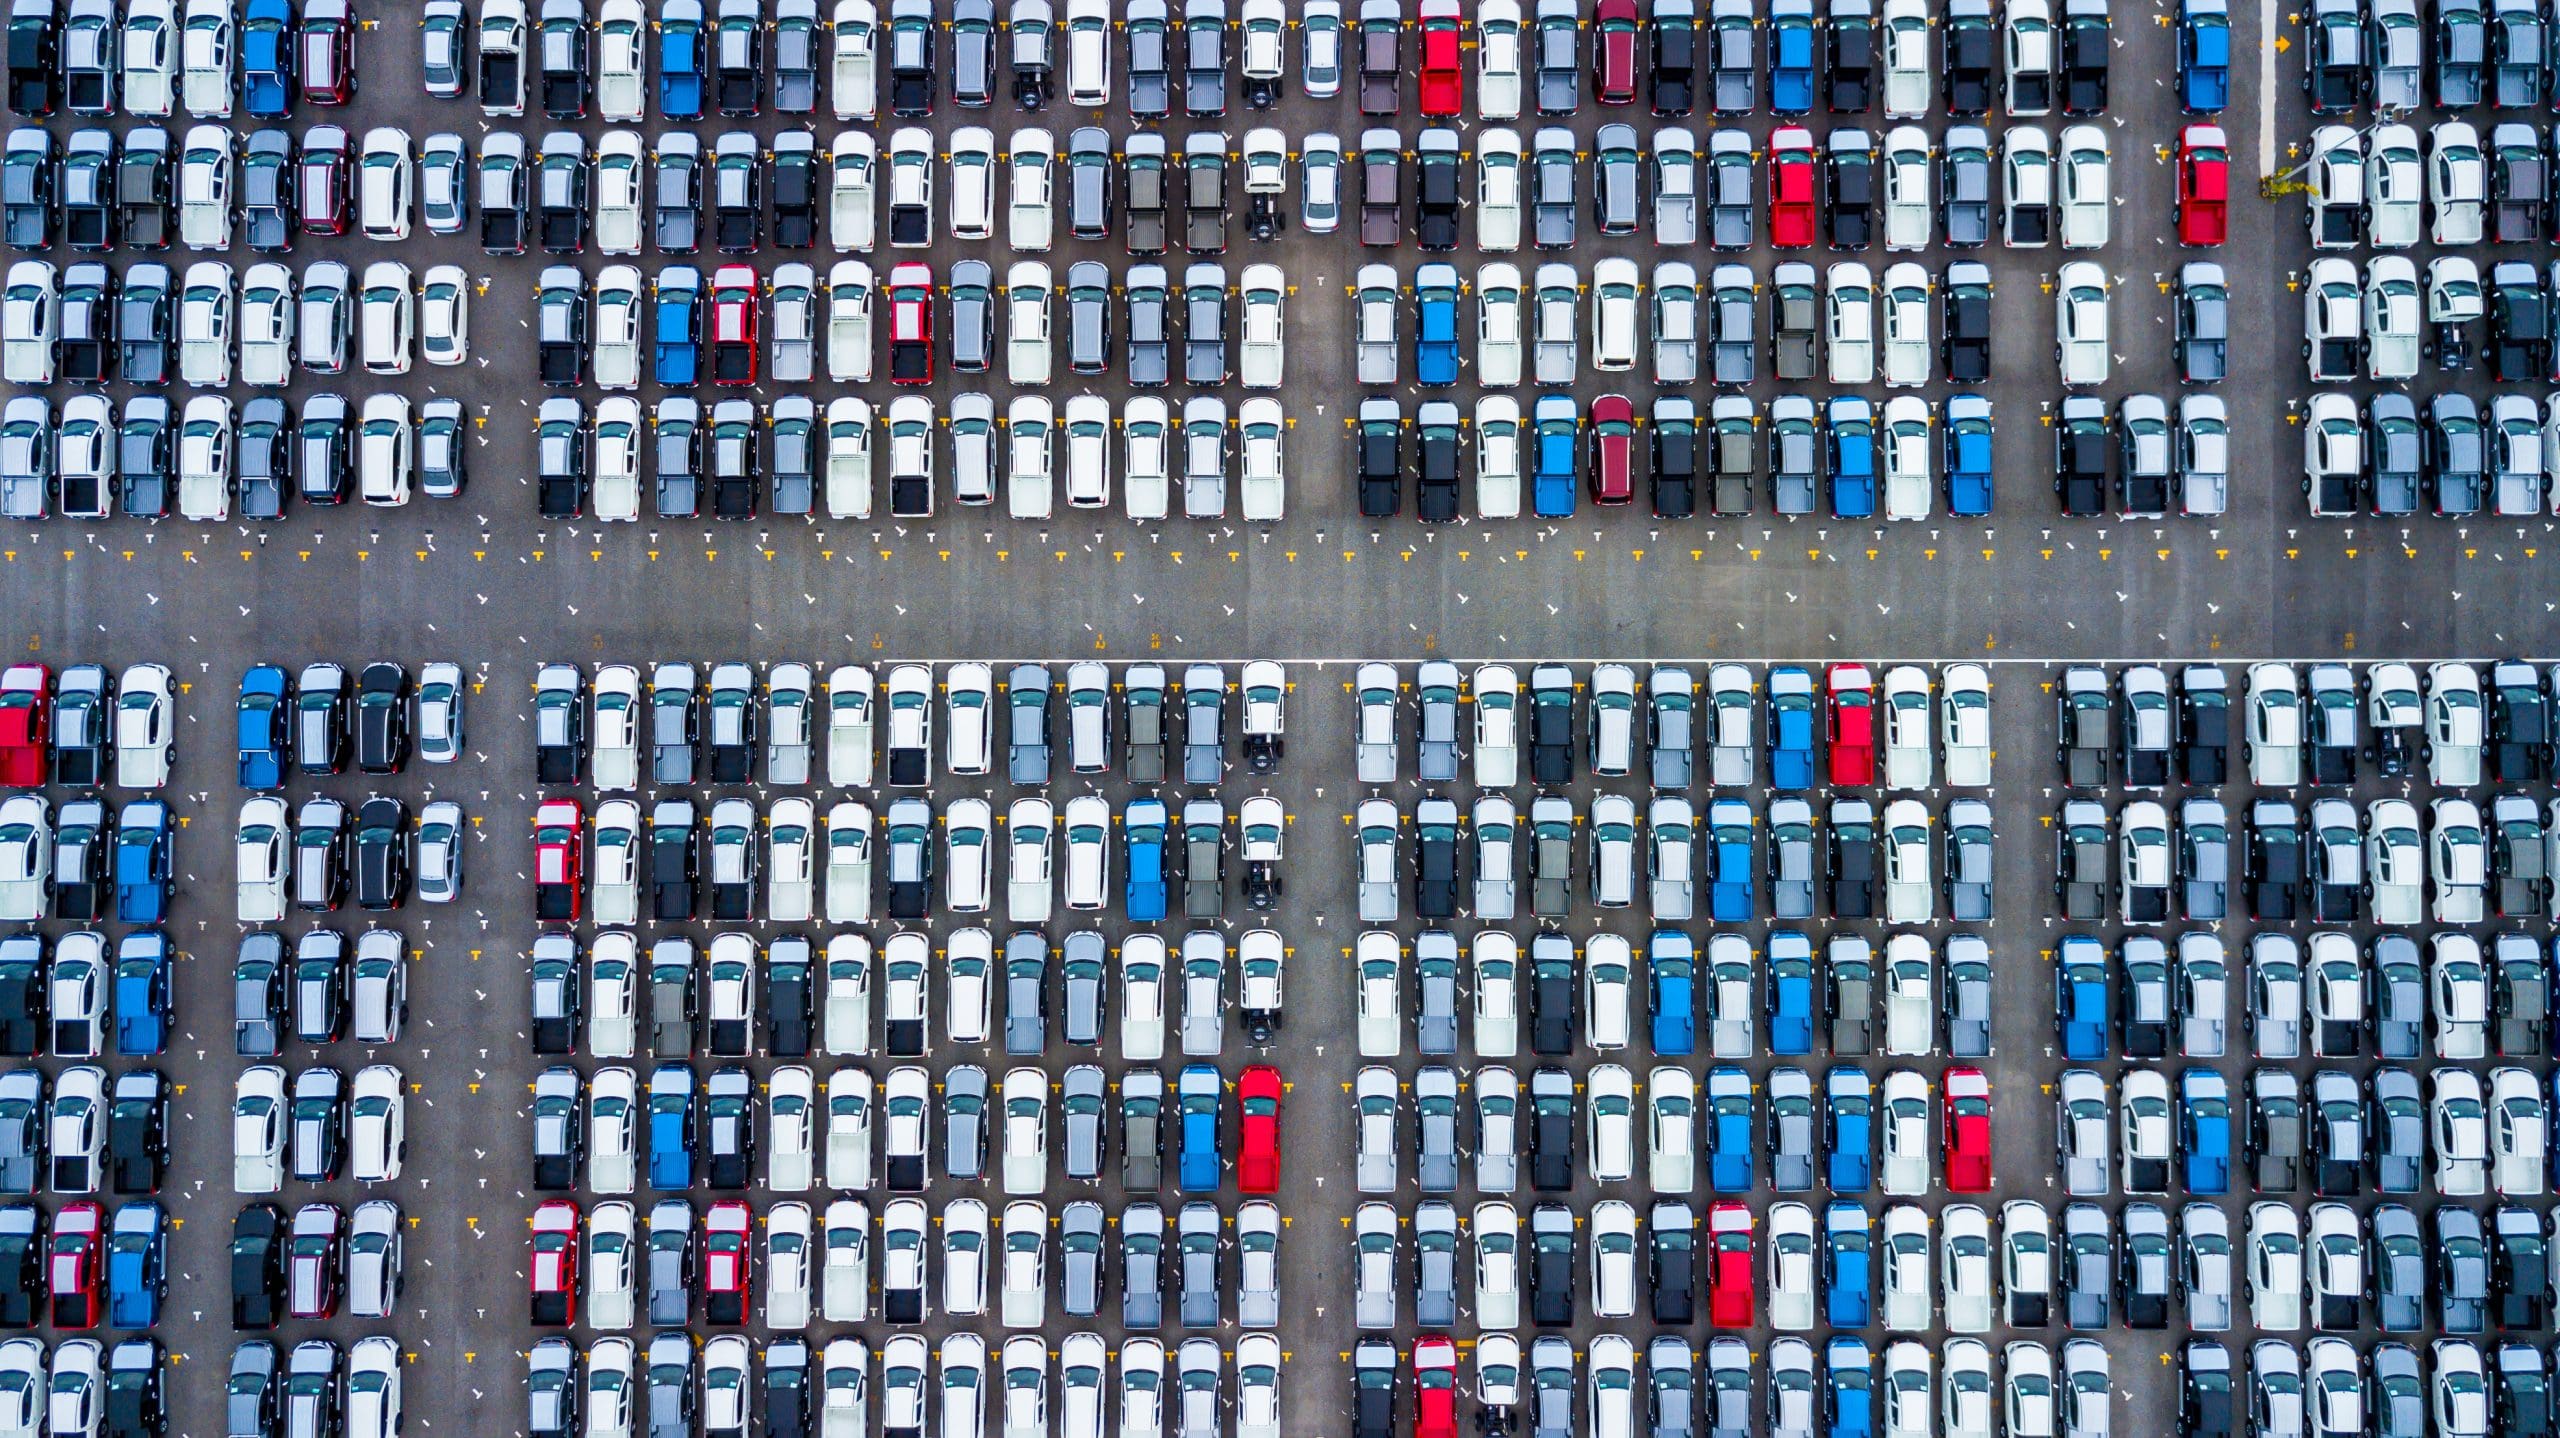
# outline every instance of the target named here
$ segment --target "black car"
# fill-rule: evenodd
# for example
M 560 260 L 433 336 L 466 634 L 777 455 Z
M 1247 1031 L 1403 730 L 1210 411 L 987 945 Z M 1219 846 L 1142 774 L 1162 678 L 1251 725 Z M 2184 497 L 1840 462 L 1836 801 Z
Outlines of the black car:
M 405 666 L 391 661 L 378 661 L 367 665 L 359 674 L 355 704 L 356 765 L 362 773 L 387 774 L 398 773 L 407 760 L 410 744 L 410 714 L 411 682 Z
M 238 1331 L 273 1330 L 283 1318 L 284 1298 L 285 1216 L 275 1204 L 260 1202 L 244 1206 L 236 1217 L 230 1250 L 231 1324 Z M 0 1230 L 6 1230 L 5 1218 L 0 1218 Z
M 358 809 L 354 842 L 354 889 L 358 906 L 373 912 L 398 908 L 406 900 L 411 874 L 409 816 L 406 803 L 398 798 L 376 795 Z
M 763 1356 L 764 1382 L 761 1431 L 769 1438 L 807 1438 L 810 1393 L 808 1344 L 798 1338 L 777 1338 L 767 1342 Z
M 43 938 L 29 931 L 0 940 L 0 1056 L 29 1057 L 40 1052 L 44 1034 L 49 1030 L 49 987 L 47 983 Z
M 1650 455 L 1649 474 L 1652 512 L 1660 518 L 1687 518 L 1696 513 L 1698 440 L 1694 404 L 1668 396 L 1656 402 L 1649 431 Z M 1741 476 L 1747 497 L 1748 472 Z
M 2178 1360 L 2180 1438 L 2234 1438 L 2234 1409 L 2231 1359 L 2226 1345 L 2214 1340 L 2191 1340 L 2183 1346 Z
M 1877 879 L 1877 850 L 1874 817 L 1870 806 L 1861 801 L 1835 802 L 1825 828 L 1827 876 L 1832 912 L 1835 918 L 1861 919 L 1874 917 L 1874 898 Z
M 157 1071 L 139 1070 L 118 1075 L 113 1088 L 109 1112 L 107 1147 L 112 1191 L 123 1196 L 157 1193 L 164 1175 L 169 1149 L 167 1126 L 169 1096 L 166 1082 Z
M 1875 206 L 1877 202 L 1875 153 L 1867 133 L 1853 129 L 1833 130 L 1826 147 L 1824 170 L 1826 193 L 1823 208 L 1828 240 L 1832 248 L 1855 251 L 1865 249 L 1872 243 Z
M 549 254 L 575 254 L 585 249 L 590 203 L 590 167 L 582 143 L 573 135 L 559 135 L 545 139 L 535 183 L 534 208 L 537 245 Z
M 699 867 L 697 830 L 691 806 L 680 801 L 660 803 L 652 816 L 649 851 L 652 918 L 660 922 L 684 922 L 693 918 Z
M 769 948 L 761 997 L 767 1051 L 775 1058 L 806 1058 L 811 1050 L 813 990 L 808 940 L 795 936 L 779 939 Z
M 2297 900 L 2305 881 L 2303 838 L 2294 806 L 2283 802 L 2260 800 L 2252 807 L 2247 833 L 2245 879 L 2249 909 L 2254 919 L 2289 922 L 2296 914 Z
M 1401 1366 L 1393 1344 L 1381 1339 L 1365 1338 L 1355 1346 L 1352 1363 L 1354 1398 L 1352 1438 L 1393 1438 L 1399 1430 L 1396 1417 L 1398 1372 Z
M 118 1341 L 109 1352 L 101 1438 L 160 1438 L 165 1426 L 162 1378 L 163 1354 L 156 1338 L 136 1337 Z
M 2220 670 L 2205 666 L 2192 666 L 2183 673 L 2177 691 L 2177 723 L 2176 738 L 2184 780 L 2190 785 L 2217 786 L 2224 782 L 2228 767 L 2230 710 L 2228 693 Z
M 1533 1189 L 1542 1192 L 1569 1191 L 1575 1176 L 1573 1145 L 1575 1106 L 1571 1079 L 1562 1070 L 1542 1069 L 1532 1077 L 1531 1117 L 1528 1135 Z
M 936 30 L 929 0 L 904 0 L 892 8 L 888 33 L 889 105 L 893 115 L 903 118 L 929 115 L 933 102 Z
M 1876 50 L 1872 8 L 1868 0 L 1833 0 L 1822 32 L 1824 40 L 1824 90 L 1827 108 L 1833 113 L 1865 113 L 1871 108 Z
M 721 115 L 728 117 L 752 117 L 759 112 L 762 98 L 764 63 L 763 44 L 765 28 L 754 0 L 722 0 L 711 36 L 714 104 Z
M 1532 947 L 1528 994 L 1531 1051 L 1544 1056 L 1564 1056 L 1570 1053 L 1574 1042 L 1576 993 L 1574 962 L 1569 942 L 1547 942 L 1552 936 L 1542 934 Z
M 2548 299 L 2533 265 L 2512 261 L 2499 264 L 2492 270 L 2489 303 L 2492 333 L 2491 358 L 2494 377 L 2505 383 L 2541 381 L 2550 356 Z
M 1417 516 L 1425 522 L 1447 522 L 1458 518 L 1460 490 L 1460 442 L 1453 404 L 1423 405 L 1423 420 L 1418 434 L 1416 484 Z
M 478 204 L 480 245 L 490 255 L 522 254 L 529 226 L 531 176 L 526 166 L 522 138 L 506 131 L 489 135 L 482 145 L 475 196 Z M 689 136 L 674 137 L 690 141 Z
M 1391 399 L 1370 399 L 1362 402 L 1362 412 L 1354 439 L 1359 512 L 1363 518 L 1393 517 L 1401 511 L 1402 423 L 1399 406 Z
M 1684 1325 L 1694 1322 L 1696 1278 L 1696 1228 L 1694 1216 L 1686 1203 L 1666 1201 L 1654 1204 L 1647 1223 L 1649 1295 L 1652 1321 L 1659 1325 Z
M 1651 96 L 1651 113 L 1659 117 L 1687 116 L 1694 108 L 1697 28 L 1694 15 L 1684 6 L 1676 12 L 1666 7 L 1655 11 L 1648 20 Z
M 54 883 L 53 918 L 92 924 L 104 916 L 109 884 L 109 862 L 113 839 L 106 808 L 95 799 L 84 797 L 65 802 L 57 812 L 51 866 Z
M 2064 515 L 2085 517 L 2106 514 L 2112 446 L 2108 442 L 2104 414 L 2099 402 L 2084 395 L 2065 398 L 2059 423 L 2055 427 L 2055 487 Z
M 119 309 L 113 272 L 102 264 L 86 263 L 71 265 L 63 275 L 57 324 L 59 377 L 77 387 L 98 387 L 110 378 L 117 352 Z
M 176 222 L 175 169 L 166 144 L 155 132 L 139 131 L 129 134 L 117 158 L 113 192 L 121 243 L 128 248 L 163 250 L 169 247 Z
M 770 197 L 774 215 L 774 241 L 779 248 L 808 249 L 815 245 L 821 191 L 814 143 L 805 132 L 788 132 L 776 138 L 772 169 Z
M 1998 44 L 1989 4 L 1962 0 L 1950 0 L 1945 19 L 1941 76 L 1941 101 L 1950 114 L 1975 118 L 1989 113 L 1997 83 L 1995 61 Z
M 1416 230 L 1419 247 L 1427 251 L 1448 251 L 1457 246 L 1462 185 L 1461 163 L 1454 143 L 1437 149 L 1427 146 L 1419 152 L 1416 168 L 1417 218 Z
M 2501 664 L 2493 671 L 2489 710 L 2489 755 L 2495 777 L 2501 783 L 2528 784 L 2541 780 L 2552 733 L 2549 697 L 2542 691 L 2533 666 Z
M 56 187 L 64 241 L 74 252 L 93 253 L 111 249 L 117 239 L 116 174 L 112 138 L 99 129 L 74 132 L 61 159 Z M 150 153 L 140 142 L 131 147 L 133 153 L 146 159 Z
M 2491 1220 L 2490 1264 L 2494 1322 L 2506 1330 L 2535 1330 L 2549 1322 L 2550 1300 L 2546 1241 L 2538 1215 L 2529 1210 L 2513 1206 L 2498 1208 Z
M 2063 112 L 2074 117 L 2103 113 L 2108 105 L 2111 34 L 2106 0 L 2067 0 L 2059 43 Z
M 1991 313 L 1993 292 L 1987 268 L 1975 264 L 1950 265 L 1946 284 L 1939 288 L 1942 363 L 1951 382 L 1978 383 L 1988 380 L 1991 355 Z

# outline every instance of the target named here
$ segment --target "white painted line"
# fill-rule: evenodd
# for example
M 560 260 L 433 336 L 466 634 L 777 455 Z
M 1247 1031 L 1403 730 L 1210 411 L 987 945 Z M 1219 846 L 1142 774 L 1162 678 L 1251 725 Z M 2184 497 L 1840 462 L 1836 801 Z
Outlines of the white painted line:
M 2256 98 L 2259 129 L 2259 174 L 2262 179 L 2275 173 L 2276 147 L 2275 125 L 2278 22 L 2277 0 L 2259 0 L 2259 84 Z

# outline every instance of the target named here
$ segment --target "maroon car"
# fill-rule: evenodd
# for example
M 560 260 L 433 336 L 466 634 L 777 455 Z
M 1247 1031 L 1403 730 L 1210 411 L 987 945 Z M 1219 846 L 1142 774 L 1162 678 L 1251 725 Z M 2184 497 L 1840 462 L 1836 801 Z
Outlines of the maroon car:
M 1631 104 L 1637 96 L 1637 45 L 1640 27 L 1635 0 L 1599 0 L 1595 16 L 1596 42 L 1593 53 L 1595 91 L 1598 101 L 1606 106 Z
M 1604 505 L 1627 504 L 1632 498 L 1632 458 L 1634 431 L 1634 412 L 1630 400 L 1621 394 L 1606 394 L 1593 400 L 1589 417 L 1592 440 L 1589 451 L 1590 481 L 1595 502 Z

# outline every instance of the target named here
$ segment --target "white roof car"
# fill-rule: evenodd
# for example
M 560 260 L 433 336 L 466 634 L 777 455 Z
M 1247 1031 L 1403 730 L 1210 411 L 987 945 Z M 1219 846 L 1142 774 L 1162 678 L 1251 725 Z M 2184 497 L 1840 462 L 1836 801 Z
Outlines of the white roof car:
M 1927 402 L 1911 395 L 1899 395 L 1886 402 L 1881 433 L 1884 511 L 1889 520 L 1923 520 L 1930 516 L 1932 504 L 1931 451 L 1934 442 Z
M 1875 337 L 1875 296 L 1871 272 L 1865 265 L 1851 260 L 1833 263 L 1826 277 L 1826 341 L 1829 381 L 1836 385 L 1862 385 L 1873 382 L 1876 370 Z
M 1125 508 L 1130 519 L 1161 520 L 1168 516 L 1171 496 L 1171 467 L 1172 455 L 1170 410 L 1165 400 L 1154 395 L 1136 395 L 1125 401 L 1122 413 L 1122 478 Z
M 1929 326 L 1931 280 L 1923 266 L 1908 261 L 1889 266 L 1883 277 L 1883 348 L 1882 365 L 1885 382 L 1889 387 L 1914 387 L 1930 382 L 1932 355 Z M 1893 412 L 1890 402 L 1887 407 L 1888 423 Z
M 1355 964 L 1357 988 L 1357 1040 L 1360 1056 L 1369 1058 L 1394 1057 L 1401 1049 L 1400 998 L 1403 982 L 1398 939 L 1393 933 L 1374 929 L 1361 932 L 1355 944 Z
M 630 130 L 608 131 L 599 141 L 594 170 L 594 234 L 598 250 L 605 255 L 637 255 L 643 248 L 642 192 L 647 181 L 646 159 L 638 135 Z
M 1267 395 L 1245 399 L 1238 410 L 1239 462 L 1238 494 L 1241 517 L 1250 522 L 1277 522 L 1285 512 L 1286 478 L 1284 451 L 1286 421 L 1279 401 Z
M 1049 518 L 1054 507 L 1054 471 L 1055 427 L 1051 402 L 1042 395 L 1017 395 L 1009 402 L 1005 428 L 1007 461 L 1006 482 L 1008 513 L 1011 518 Z
M 2103 269 L 2093 261 L 2074 261 L 2059 267 L 2054 288 L 2056 309 L 2056 358 L 2064 385 L 2077 387 L 2105 384 L 2112 364 L 2109 318 L 2110 283 Z
M 1017 252 L 1045 252 L 1051 247 L 1053 228 L 1051 181 L 1056 151 L 1049 130 L 1028 127 L 1015 131 L 1008 144 L 1007 246 Z
M 361 1183 L 389 1182 L 399 1178 L 405 1155 L 405 1088 L 399 1068 L 379 1064 L 360 1069 L 352 1081 L 347 1116 L 348 1169 L 350 1177 Z
M 385 375 L 407 374 L 412 364 L 413 300 L 409 266 L 398 261 L 374 261 L 364 268 L 358 299 L 357 324 L 361 362 L 366 372 Z M 605 334 L 599 333 L 599 359 Z
M 2419 369 L 2421 345 L 2420 297 L 2415 266 L 2408 258 L 2396 255 L 2381 255 L 2367 262 L 2363 295 L 2363 314 L 2366 378 L 2401 382 L 2413 378 Z
M 2247 1217 L 2247 1257 L 2245 1265 L 2252 1325 L 2262 1331 L 2296 1332 L 2302 1328 L 2304 1275 L 2301 1213 L 2290 1205 L 2260 1201 L 2249 1206 Z
M 1935 22 L 1924 0 L 1885 0 L 1881 15 L 1883 76 L 1882 93 L 1883 109 L 1887 118 L 1918 118 L 1930 112 L 1935 69 L 1931 54 L 1930 30 Z
M 1277 265 L 1257 264 L 1245 267 L 1241 279 L 1243 314 L 1239 341 L 1237 379 L 1247 389 L 1277 389 L 1281 385 L 1283 370 L 1283 309 L 1287 286 L 1284 273 Z
M 2369 136 L 2370 156 L 2363 175 L 2367 241 L 2377 248 L 2402 249 L 2417 245 L 2424 231 L 2423 206 L 2426 179 L 2416 130 L 2404 123 L 2378 125 Z
M 412 163 L 410 138 L 405 131 L 384 125 L 366 131 L 358 164 L 357 195 L 362 234 L 371 239 L 383 241 L 406 240 L 411 228 Z
M 2459 120 L 2439 123 L 2430 131 L 2427 194 L 2432 217 L 2428 236 L 2436 245 L 2460 247 L 2482 243 L 2486 192 L 2486 165 L 2475 128 Z M 2319 144 L 2317 132 L 2312 143 Z
M 950 170 L 949 208 L 952 239 L 986 239 L 992 237 L 995 200 L 996 151 L 992 132 L 983 126 L 965 126 L 950 133 L 948 159 Z
M 1877 1241 L 1877 1261 L 1882 1270 L 1883 1324 L 1889 1331 L 1916 1332 L 1930 1328 L 1937 1295 L 1931 1271 L 1933 1257 L 1928 1214 L 1912 1203 L 1891 1203 L 1884 1208 Z
M 1124 1056 L 1149 1063 L 1161 1059 L 1164 1048 L 1165 986 L 1166 951 L 1162 938 L 1152 934 L 1132 934 L 1121 945 L 1121 967 L 1119 1045 Z M 1069 804 L 1069 826 L 1071 837 L 1076 826 L 1075 804 L 1091 796 L 1080 796 Z
M 2113 203 L 2110 154 L 2106 136 L 2098 126 L 2084 124 L 2066 127 L 2059 136 L 2057 162 L 2057 210 L 2059 241 L 2064 249 L 2100 249 L 2110 242 Z
M 469 299 L 473 285 L 460 266 L 439 264 L 424 271 L 418 311 L 421 355 L 428 364 L 443 366 L 460 365 L 469 358 Z
M 1878 1191 L 1892 1196 L 1919 1197 L 1928 1193 L 1932 1180 L 1932 1155 L 1936 1144 L 1927 1082 L 1917 1073 L 1904 1068 L 1888 1072 L 1881 1087 L 1877 1116 L 1882 1160 L 1878 1172 Z
M 837 250 L 870 253 L 877 241 L 877 180 L 878 150 L 876 140 L 867 133 L 849 130 L 837 133 L 829 149 L 829 240 Z
M 2364 827 L 2365 889 L 2373 922 L 2388 925 L 2414 925 L 2422 921 L 2424 888 L 2427 866 L 2415 807 L 2405 800 L 2389 798 L 2372 801 L 2366 808 Z
M 644 433 L 638 402 L 626 395 L 615 395 L 598 402 L 594 427 L 592 502 L 597 519 L 604 521 L 630 521 L 638 519 L 640 508 L 639 454 Z M 369 485 L 375 476 L 367 468 L 362 475 Z
M 1516 267 L 1506 262 L 1491 262 L 1480 267 L 1476 281 L 1477 325 L 1476 365 L 1479 383 L 1490 386 L 1515 386 L 1521 381 L 1525 320 L 1520 275 Z
M 1487 119 L 1515 119 L 1521 114 L 1523 50 L 1520 9 L 1515 0 L 1481 0 L 1476 15 L 1478 41 L 1476 102 L 1479 115 Z
M 1926 133 L 1917 126 L 1904 125 L 1891 128 L 1884 136 L 1881 162 L 1883 206 L 1882 229 L 1884 248 L 1890 252 L 1923 250 L 1930 244 L 1933 215 L 1931 199 L 1931 146 Z
M 293 357 L 296 305 L 292 272 L 282 264 L 264 262 L 250 266 L 242 276 L 238 308 L 238 380 L 247 385 L 279 387 L 288 381 Z M 29 313 L 22 303 L 21 272 L 34 262 L 12 265 L 6 311 L 0 311 L 0 328 L 6 331 L 11 352 L 10 379 L 33 383 L 51 382 L 54 321 L 50 266 L 46 266 L 43 310 L 29 324 L 21 318 Z M 20 375 L 21 331 L 31 335 L 26 345 L 42 342 L 44 372 L 39 379 Z
M 1525 151 L 1517 131 L 1497 126 L 1482 131 L 1476 142 L 1476 201 L 1474 210 L 1478 249 L 1487 252 L 1512 252 L 1519 247 L 1521 232 L 1522 189 L 1526 165 Z
M 1050 329 L 1051 270 L 1039 261 L 1017 261 L 1007 271 L 1005 288 L 1007 323 L 1006 373 L 1008 382 L 1017 385 L 1046 385 L 1050 380 L 1052 365 Z

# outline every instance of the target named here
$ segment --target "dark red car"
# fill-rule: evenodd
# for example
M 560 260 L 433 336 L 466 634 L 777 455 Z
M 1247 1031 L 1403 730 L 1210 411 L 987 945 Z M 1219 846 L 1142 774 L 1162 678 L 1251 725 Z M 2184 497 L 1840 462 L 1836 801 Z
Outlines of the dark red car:
M 1595 97 L 1604 105 L 1631 104 L 1637 96 L 1637 47 L 1640 29 L 1636 0 L 1599 0 L 1594 18 L 1597 37 L 1593 50 Z
M 1989 1191 L 1992 1181 L 1990 1085 L 1981 1070 L 1967 1066 L 1947 1069 L 1943 1085 L 1943 1164 L 1948 1188 L 1954 1192 L 1981 1193 Z
M 2228 144 L 2226 134 L 2219 126 L 2195 124 L 2184 127 L 2179 141 L 2176 208 L 2179 242 L 2190 246 L 2220 246 L 2227 235 Z
M 893 267 L 888 278 L 891 340 L 889 379 L 893 384 L 929 385 L 934 377 L 933 272 L 929 265 L 909 261 Z
M 556 1200 L 541 1204 L 532 1220 L 532 1250 L 529 1271 L 531 1323 L 541 1326 L 569 1326 L 576 1321 L 580 1279 L 581 1212 L 576 1202 Z
M 1633 494 L 1632 470 L 1634 413 L 1631 403 L 1624 395 L 1608 394 L 1594 399 L 1590 413 L 1592 440 L 1589 452 L 1590 482 L 1595 502 L 1604 505 L 1628 504 Z
M 1808 248 L 1814 243 L 1817 215 L 1818 165 L 1811 132 L 1799 126 L 1782 126 L 1772 133 L 1769 143 L 1770 182 L 1769 187 L 1770 239 L 1773 246 L 1781 248 Z
M 1718 1202 L 1711 1207 L 1708 1223 L 1710 1257 L 1707 1269 L 1711 1325 L 1720 1329 L 1747 1330 L 1755 1324 L 1754 1265 L 1751 1213 L 1741 1202 Z
M 321 107 L 349 104 L 356 92 L 354 45 L 358 24 L 346 0 L 305 0 L 301 10 L 298 63 L 302 101 Z
M 1422 1335 L 1415 1340 L 1412 1356 L 1416 1390 L 1415 1438 L 1457 1438 L 1455 1411 L 1457 1354 L 1454 1345 L 1445 1335 Z
M 745 1323 L 750 1302 L 753 1220 L 747 1203 L 731 1199 L 712 1205 L 705 1220 L 702 1268 L 706 1319 L 713 1323 L 737 1325 Z
M 347 132 L 335 125 L 320 125 L 308 132 L 302 141 L 295 192 L 299 223 L 302 233 L 314 235 L 341 235 L 347 231 L 351 206 L 353 171 L 352 150 Z
M 712 378 L 717 385 L 748 386 L 757 381 L 758 290 L 755 272 L 744 264 L 720 267 L 713 275 L 710 330 Z
M 576 923 L 580 917 L 583 887 L 584 814 L 574 800 L 553 799 L 544 801 L 537 809 L 535 878 L 537 918 L 547 922 Z
M 1276 1194 L 1281 1168 L 1280 1113 L 1284 1085 L 1277 1069 L 1268 1065 L 1255 1065 L 1244 1068 L 1237 1082 L 1242 1114 L 1238 1167 L 1239 1190 L 1250 1195 Z
M 0 785 L 24 788 L 40 787 L 45 783 L 51 707 L 51 672 L 46 665 L 27 663 L 12 665 L 0 674 Z
M 1424 0 L 1420 15 L 1422 41 L 1418 96 L 1421 114 L 1427 118 L 1457 117 L 1463 105 L 1463 22 L 1457 0 Z
M 1872 675 L 1863 664 L 1843 663 L 1830 665 L 1826 677 L 1830 781 L 1833 785 L 1862 786 L 1874 783 L 1876 742 Z
M 96 1202 L 78 1202 L 65 1205 L 54 1216 L 46 1261 L 46 1280 L 51 1303 L 51 1325 L 59 1330 L 84 1330 L 96 1327 L 100 1319 L 103 1258 L 104 1210 Z

